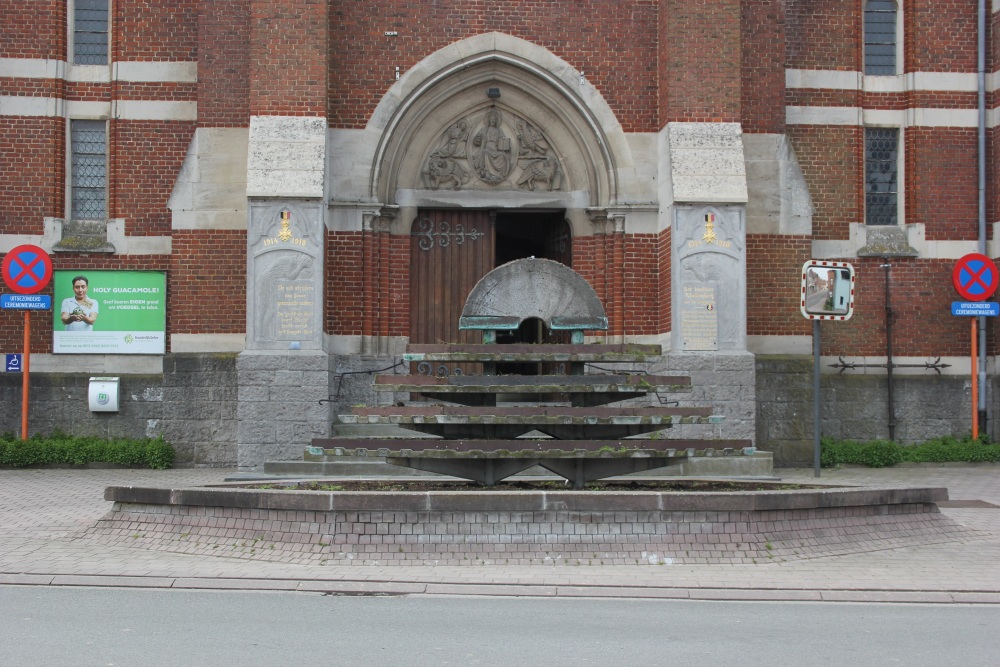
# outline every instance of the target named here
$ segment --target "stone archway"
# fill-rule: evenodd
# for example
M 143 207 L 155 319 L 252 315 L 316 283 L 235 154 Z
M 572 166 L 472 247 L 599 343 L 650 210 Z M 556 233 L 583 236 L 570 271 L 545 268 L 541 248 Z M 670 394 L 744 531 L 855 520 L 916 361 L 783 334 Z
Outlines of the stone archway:
M 503 33 L 489 33 L 451 44 L 418 64 L 390 90 L 372 117 L 368 130 L 380 130 L 369 180 L 369 196 L 380 203 L 402 207 L 446 205 L 487 208 L 526 207 L 587 209 L 612 205 L 618 202 L 619 179 L 616 154 L 628 155 L 628 145 L 619 124 L 607 104 L 579 72 L 543 48 Z

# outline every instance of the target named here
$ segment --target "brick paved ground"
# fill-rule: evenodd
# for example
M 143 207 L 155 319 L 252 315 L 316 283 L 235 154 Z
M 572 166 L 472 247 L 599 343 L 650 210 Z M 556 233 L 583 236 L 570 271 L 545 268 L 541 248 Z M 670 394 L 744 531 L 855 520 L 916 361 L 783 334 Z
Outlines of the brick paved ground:
M 939 486 L 949 487 L 951 500 L 941 511 L 979 533 L 960 542 L 778 563 L 728 565 L 440 566 L 390 566 L 298 565 L 201 555 L 188 555 L 101 544 L 78 536 L 112 507 L 103 498 L 103 489 L 110 485 L 188 486 L 221 481 L 234 471 L 215 469 L 157 471 L 125 470 L 0 470 L 0 584 L 81 585 L 192 588 L 229 588 L 357 592 L 570 596 L 656 597 L 714 599 L 951 602 L 1000 603 L 1000 573 L 995 565 L 1000 559 L 1000 466 L 907 468 L 881 470 L 851 469 L 824 472 L 823 481 L 864 484 Z M 784 479 L 812 481 L 812 470 L 780 470 Z

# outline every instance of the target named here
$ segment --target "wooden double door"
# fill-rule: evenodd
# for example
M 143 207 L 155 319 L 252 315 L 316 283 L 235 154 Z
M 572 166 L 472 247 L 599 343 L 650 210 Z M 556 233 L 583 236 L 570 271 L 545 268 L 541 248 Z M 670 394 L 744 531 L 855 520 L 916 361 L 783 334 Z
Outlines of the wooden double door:
M 562 211 L 543 211 L 535 212 L 469 209 L 421 209 L 412 225 L 410 249 L 410 344 L 481 343 L 481 333 L 477 331 L 459 331 L 458 324 L 467 296 L 480 279 L 495 267 L 520 258 L 531 257 L 549 258 L 571 266 L 571 239 L 569 226 Z M 439 375 L 460 373 L 467 374 L 480 372 L 479 364 L 452 365 L 440 364 L 433 367 L 425 365 L 411 369 L 413 373 Z M 548 342 L 537 338 L 548 336 L 531 322 L 515 338 L 524 338 L 516 342 Z

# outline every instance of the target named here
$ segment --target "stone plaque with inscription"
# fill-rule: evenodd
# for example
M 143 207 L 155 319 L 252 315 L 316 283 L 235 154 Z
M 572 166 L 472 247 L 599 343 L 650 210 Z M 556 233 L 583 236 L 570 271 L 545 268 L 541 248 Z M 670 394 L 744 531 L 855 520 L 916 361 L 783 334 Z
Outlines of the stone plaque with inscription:
M 298 281 L 279 281 L 275 283 L 276 313 L 276 336 L 277 340 L 300 341 L 304 338 L 309 339 L 315 335 L 314 299 L 316 290 L 312 283 L 304 280 Z
M 692 351 L 707 351 L 718 350 L 718 317 L 716 287 L 708 285 L 684 285 L 682 289 L 681 318 L 682 349 Z
M 675 213 L 675 227 L 673 235 L 674 277 L 673 346 L 681 351 L 742 351 L 746 349 L 746 293 L 744 209 L 739 206 L 677 206 Z
M 321 349 L 322 278 L 323 274 L 320 207 L 296 203 L 267 202 L 251 204 L 250 257 L 250 277 L 248 301 L 247 349 Z

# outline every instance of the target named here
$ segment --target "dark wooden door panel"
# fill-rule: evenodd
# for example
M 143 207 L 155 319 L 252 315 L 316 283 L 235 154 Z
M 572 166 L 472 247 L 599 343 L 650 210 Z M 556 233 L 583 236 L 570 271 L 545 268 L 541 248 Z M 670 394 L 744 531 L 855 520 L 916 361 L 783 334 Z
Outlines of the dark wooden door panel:
M 411 230 L 410 343 L 481 343 L 481 333 L 474 331 L 459 331 L 458 323 L 466 298 L 477 282 L 494 267 L 495 241 L 494 217 L 487 210 L 420 210 Z M 481 364 L 436 364 L 430 368 L 414 364 L 410 372 L 436 375 L 481 373 Z

